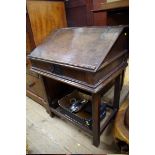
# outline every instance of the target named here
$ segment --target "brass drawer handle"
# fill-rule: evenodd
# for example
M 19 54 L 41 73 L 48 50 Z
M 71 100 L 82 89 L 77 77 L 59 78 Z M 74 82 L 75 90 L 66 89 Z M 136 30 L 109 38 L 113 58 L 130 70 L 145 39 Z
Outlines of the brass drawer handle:
M 29 87 L 33 87 L 35 84 L 35 82 L 33 82 L 29 84 L 28 83 Z

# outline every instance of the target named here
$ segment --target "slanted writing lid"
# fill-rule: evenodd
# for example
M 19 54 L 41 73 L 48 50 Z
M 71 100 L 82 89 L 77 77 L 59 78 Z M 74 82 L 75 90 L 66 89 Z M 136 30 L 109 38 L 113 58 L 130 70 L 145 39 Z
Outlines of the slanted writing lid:
M 67 65 L 73 67 L 86 69 L 91 71 L 95 71 L 99 68 L 102 63 L 113 45 L 125 27 L 123 26 L 105 26 L 103 27 L 91 27 L 69 28 L 64 28 L 56 30 L 52 35 L 48 35 L 50 36 L 41 44 L 30 54 L 30 58 L 36 58 L 36 59 L 48 61 L 53 63 L 57 63 L 63 65 Z

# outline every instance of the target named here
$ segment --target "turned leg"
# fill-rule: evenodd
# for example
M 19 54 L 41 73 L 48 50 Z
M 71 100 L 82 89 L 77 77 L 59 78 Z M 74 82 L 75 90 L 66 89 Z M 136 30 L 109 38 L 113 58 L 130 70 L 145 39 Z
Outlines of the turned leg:
M 115 80 L 114 90 L 114 94 L 113 107 L 117 109 L 119 108 L 120 96 L 121 86 L 120 82 L 121 84 L 121 75 L 118 75 Z
M 99 112 L 100 114 L 99 108 L 101 100 L 101 96 L 98 94 L 93 94 L 92 97 L 92 116 L 93 124 L 92 122 L 93 137 L 93 145 L 95 145 L 97 147 L 99 145 L 100 141 L 100 121 Z
M 43 88 L 44 97 L 44 101 L 46 104 L 46 110 L 51 117 L 54 117 L 54 115 L 51 111 L 50 109 L 49 102 L 47 95 L 47 91 L 45 82 L 45 78 L 41 75 L 40 76 L 41 81 Z

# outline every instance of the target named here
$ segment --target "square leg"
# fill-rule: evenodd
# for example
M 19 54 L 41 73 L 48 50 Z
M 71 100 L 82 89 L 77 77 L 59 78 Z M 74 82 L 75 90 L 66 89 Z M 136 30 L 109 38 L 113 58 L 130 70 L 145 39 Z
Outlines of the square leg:
M 92 116 L 93 124 L 92 122 L 93 137 L 93 145 L 95 145 L 97 147 L 100 143 L 100 120 L 99 113 L 100 113 L 99 109 L 101 101 L 101 96 L 98 94 L 93 94 L 92 97 Z
M 117 76 L 115 80 L 114 89 L 114 96 L 113 103 L 113 107 L 118 110 L 119 108 L 120 97 L 121 85 L 121 74 Z
M 93 145 L 97 147 L 100 143 L 100 111 L 99 107 L 100 109 L 101 99 L 101 94 L 99 93 L 95 94 L 93 94 L 92 97 L 92 116 L 93 122 L 92 126 L 93 136 Z M 114 110 L 118 110 L 119 106 L 120 97 L 121 85 L 121 74 L 119 75 L 115 78 L 114 89 L 113 106 Z M 105 126 L 103 129 L 103 131 L 106 127 L 110 122 L 110 120 Z
M 44 102 L 46 102 L 46 110 L 48 114 L 52 117 L 54 117 L 54 115 L 51 111 L 50 109 L 49 102 L 47 95 L 47 91 L 44 77 L 41 75 L 40 76 L 43 88 L 44 96 Z

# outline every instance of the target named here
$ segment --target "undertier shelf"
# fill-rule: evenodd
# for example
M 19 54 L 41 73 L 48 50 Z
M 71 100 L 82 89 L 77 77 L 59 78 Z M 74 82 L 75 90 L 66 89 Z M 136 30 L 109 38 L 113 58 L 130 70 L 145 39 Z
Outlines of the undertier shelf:
M 78 120 L 74 117 L 68 113 L 68 114 L 64 112 L 62 108 L 59 106 L 56 108 L 54 108 L 50 107 L 52 113 L 53 113 L 63 119 L 68 121 L 76 126 L 92 135 L 92 127 L 90 127 L 86 125 L 85 125 Z M 103 118 L 101 122 L 100 120 L 100 134 L 101 134 L 110 122 L 114 117 L 117 111 L 117 110 L 112 108 L 112 107 L 107 105 L 106 110 L 106 114 L 104 118 Z

